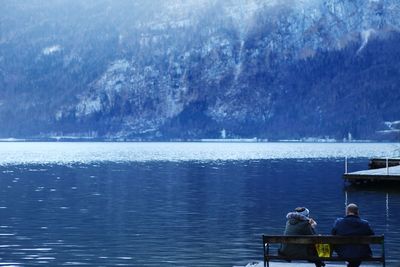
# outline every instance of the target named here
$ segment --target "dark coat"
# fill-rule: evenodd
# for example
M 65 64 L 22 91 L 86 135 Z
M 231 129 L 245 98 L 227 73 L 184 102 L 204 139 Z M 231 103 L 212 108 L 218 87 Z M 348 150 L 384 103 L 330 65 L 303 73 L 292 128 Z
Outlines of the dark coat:
M 332 229 L 332 235 L 355 236 L 362 236 L 375 235 L 369 224 L 368 221 L 362 219 L 358 216 L 353 215 L 349 215 L 343 218 L 338 218 L 335 222 Z M 339 256 L 344 257 L 350 258 L 354 258 L 371 257 L 372 253 L 369 245 L 341 245 L 335 247 L 335 250 Z
M 315 233 L 314 229 L 312 228 L 308 218 L 295 212 L 292 212 L 287 215 L 287 220 L 284 235 L 314 235 Z M 282 244 L 281 249 L 280 247 L 279 253 L 283 255 L 297 257 L 301 257 L 315 255 L 315 250 L 314 246 L 307 245 L 289 244 Z

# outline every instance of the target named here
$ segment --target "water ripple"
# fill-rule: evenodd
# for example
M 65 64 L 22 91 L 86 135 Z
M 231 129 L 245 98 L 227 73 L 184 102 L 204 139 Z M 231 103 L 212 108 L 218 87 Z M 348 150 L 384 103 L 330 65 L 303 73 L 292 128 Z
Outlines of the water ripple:
M 286 213 L 299 205 L 307 206 L 318 223 L 318 231 L 323 234 L 328 233 L 336 217 L 342 216 L 346 200 L 358 203 L 363 217 L 369 220 L 377 234 L 385 234 L 388 262 L 400 261 L 400 232 L 398 228 L 400 221 L 400 189 L 392 187 L 362 189 L 355 187 L 344 187 L 341 179 L 343 163 L 335 159 L 299 159 L 290 160 L 218 161 L 207 162 L 187 161 L 178 162 L 162 161 L 118 163 L 107 162 L 73 166 L 52 164 L 39 167 L 34 165 L 0 166 L 0 206 L 8 208 L 0 210 L 0 254 L 1 262 L 17 266 L 231 266 L 259 259 L 262 254 L 260 245 L 262 233 L 279 234 L 283 232 Z M 367 165 L 366 159 L 353 160 L 356 167 Z M 48 171 L 32 172 L 28 169 L 43 169 Z M 20 177 L 19 182 L 13 183 L 15 176 Z M 2 173 L 6 169 L 14 172 Z

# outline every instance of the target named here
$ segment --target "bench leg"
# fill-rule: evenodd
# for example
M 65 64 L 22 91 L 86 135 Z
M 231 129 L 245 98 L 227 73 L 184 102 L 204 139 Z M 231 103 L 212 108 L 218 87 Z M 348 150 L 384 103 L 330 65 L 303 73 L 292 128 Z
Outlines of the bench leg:
M 386 265 L 385 256 L 385 246 L 383 241 L 382 243 L 382 253 L 383 263 L 382 261 L 383 267 L 387 266 Z
M 265 245 L 264 248 L 264 258 L 263 256 L 264 260 L 264 267 L 269 267 L 269 259 L 266 259 L 266 255 L 269 255 L 269 246 L 267 243 L 267 248 L 265 251 Z

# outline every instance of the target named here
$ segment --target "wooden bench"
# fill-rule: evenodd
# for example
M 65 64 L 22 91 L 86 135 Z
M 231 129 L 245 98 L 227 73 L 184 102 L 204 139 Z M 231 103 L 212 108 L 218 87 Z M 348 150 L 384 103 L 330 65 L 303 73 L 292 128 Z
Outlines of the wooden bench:
M 381 255 L 367 258 L 353 258 L 350 260 L 360 260 L 364 262 L 381 262 L 383 267 L 385 267 L 385 259 L 384 236 L 344 236 L 322 235 L 317 235 L 313 236 L 307 235 L 292 236 L 272 235 L 263 235 L 264 263 L 264 267 L 269 265 L 269 260 L 282 260 L 289 261 L 294 260 L 317 261 L 347 261 L 350 259 L 340 257 L 333 253 L 330 257 L 321 258 L 316 256 L 302 257 L 289 257 L 278 254 L 278 248 L 273 255 L 270 254 L 271 248 L 271 244 L 280 244 L 284 243 L 289 244 L 302 244 L 306 245 L 325 244 L 330 244 L 332 249 L 332 245 L 355 244 L 381 244 Z

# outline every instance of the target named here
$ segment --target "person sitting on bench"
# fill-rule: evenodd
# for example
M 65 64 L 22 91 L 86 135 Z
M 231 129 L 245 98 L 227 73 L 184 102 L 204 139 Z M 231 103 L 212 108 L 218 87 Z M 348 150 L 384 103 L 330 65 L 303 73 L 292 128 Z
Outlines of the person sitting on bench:
M 332 230 L 332 235 L 353 236 L 362 236 L 375 235 L 369 224 L 368 221 L 364 220 L 359 217 L 359 210 L 356 204 L 350 203 L 346 208 L 346 216 L 343 218 L 338 218 L 334 223 Z M 367 258 L 372 256 L 372 252 L 369 245 L 337 245 L 334 249 L 339 256 L 345 258 Z M 360 266 L 361 262 L 359 259 L 354 261 L 350 261 L 347 266 L 350 267 L 356 267 Z
M 287 220 L 286 225 L 284 232 L 284 235 L 316 235 L 315 228 L 317 224 L 312 218 L 309 218 L 309 210 L 304 207 L 297 207 L 293 212 L 289 212 L 286 217 Z M 299 257 L 318 256 L 314 245 L 291 244 L 282 244 L 279 250 L 279 254 L 283 256 L 294 257 Z M 316 267 L 321 267 L 326 265 L 321 261 L 314 261 Z

